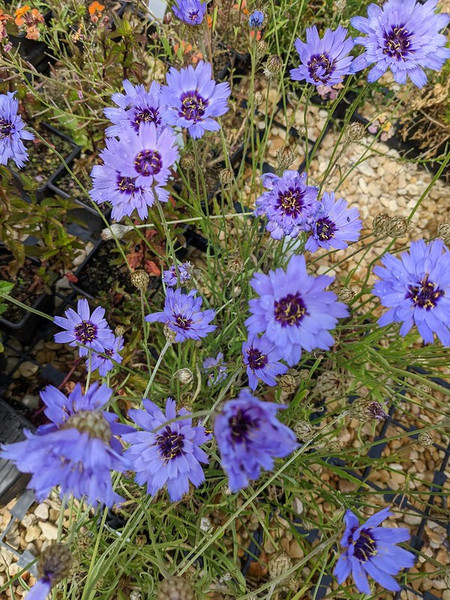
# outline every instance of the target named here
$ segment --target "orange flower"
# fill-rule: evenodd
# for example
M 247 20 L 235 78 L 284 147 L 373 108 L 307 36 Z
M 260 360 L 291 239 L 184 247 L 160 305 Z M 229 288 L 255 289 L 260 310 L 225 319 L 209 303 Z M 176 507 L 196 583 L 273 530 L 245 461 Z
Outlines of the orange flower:
M 34 40 L 38 40 L 40 35 L 39 31 L 36 25 L 32 25 L 27 28 L 27 32 L 25 37 L 28 39 Z
M 101 13 L 105 8 L 105 6 L 101 4 L 96 0 L 93 0 L 95 1 L 91 3 L 88 8 L 89 14 L 92 16 L 96 14 L 97 13 L 101 14 Z
M 39 11 L 38 9 L 32 9 L 31 13 L 32 17 L 33 24 L 42 23 L 46 22 L 43 16 Z
M 21 26 L 25 23 L 24 22 L 23 16 L 30 10 L 30 6 L 26 5 L 25 6 L 18 8 L 15 12 L 15 21 L 16 25 Z

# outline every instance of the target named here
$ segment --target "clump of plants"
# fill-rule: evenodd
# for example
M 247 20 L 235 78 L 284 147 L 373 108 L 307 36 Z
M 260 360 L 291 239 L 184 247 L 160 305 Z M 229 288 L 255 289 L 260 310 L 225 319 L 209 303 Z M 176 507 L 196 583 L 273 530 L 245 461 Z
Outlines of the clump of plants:
M 62 500 L 57 542 L 40 554 L 37 579 L 27 597 L 102 598 L 315 598 L 325 579 L 330 597 L 354 598 L 356 594 L 390 598 L 430 572 L 418 570 L 420 551 L 405 515 L 424 498 L 420 476 L 407 474 L 400 487 L 393 475 L 402 472 L 402 445 L 435 429 L 444 436 L 449 390 L 437 379 L 448 366 L 450 339 L 450 255 L 446 223 L 441 223 L 438 237 L 403 239 L 420 205 L 450 159 L 447 153 L 430 185 L 407 216 L 380 214 L 369 227 L 362 219 L 360 208 L 343 197 L 342 185 L 355 165 L 340 162 L 347 151 L 359 144 L 362 162 L 377 140 L 367 141 L 365 127 L 351 120 L 387 70 L 399 85 L 426 89 L 428 70 L 439 72 L 450 55 L 442 32 L 450 19 L 434 2 L 388 0 L 382 5 L 352 2 L 332 13 L 327 3 L 317 3 L 317 23 L 308 3 L 209 2 L 180 0 L 161 18 L 152 19 L 146 8 L 75 1 L 56 7 L 43 35 L 55 63 L 41 76 L 14 51 L 6 47 L 4 93 L 0 95 L 1 206 L 5 216 L 0 235 L 16 262 L 1 266 L 1 293 L 2 306 L 25 307 L 13 290 L 33 285 L 14 279 L 27 260 L 22 238 L 37 234 L 38 279 L 48 286 L 66 275 L 76 289 L 52 316 L 52 342 L 70 347 L 86 374 L 40 390 L 45 423 L 19 443 L 3 445 L 0 455 L 31 476 L 28 486 L 40 503 L 57 490 Z M 103 224 L 101 241 L 77 275 L 72 263 L 81 244 L 66 231 L 66 220 L 74 202 L 57 195 L 37 199 L 38 142 L 64 165 L 59 189 L 94 210 Z M 32 124 L 29 108 L 51 123 L 60 120 L 76 138 L 83 154 L 73 162 Z M 390 436 L 386 429 L 408 393 L 437 423 L 411 421 Z M 334 124 L 338 135 L 325 166 L 311 176 L 323 139 Z M 309 109 L 318 102 L 325 115 L 319 136 L 310 143 Z M 433 494 L 444 499 L 433 504 L 439 522 L 445 520 L 445 484 L 433 482 Z M 285 137 L 273 160 L 271 132 L 275 121 Z M 385 487 L 368 485 L 371 468 L 386 472 Z M 432 559 L 435 577 L 446 577 L 446 565 Z M 381 439 L 396 442 L 385 455 L 376 452 Z M 302 132 L 290 127 L 298 113 L 304 125 Z M 386 110 L 387 118 L 398 109 L 395 99 Z M 9 583 L 26 585 L 19 572 Z M 334 173 L 341 181 L 331 188 Z

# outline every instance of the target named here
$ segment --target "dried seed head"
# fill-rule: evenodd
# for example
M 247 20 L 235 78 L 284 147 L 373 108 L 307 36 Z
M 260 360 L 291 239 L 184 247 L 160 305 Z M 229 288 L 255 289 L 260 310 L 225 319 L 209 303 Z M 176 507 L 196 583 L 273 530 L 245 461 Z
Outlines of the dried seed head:
M 163 328 L 164 336 L 165 334 L 166 341 L 172 344 L 175 343 L 176 334 L 166 323 Z
M 332 398 L 336 398 L 340 396 L 344 393 L 347 383 L 347 379 L 342 373 L 335 371 L 324 371 L 317 379 L 315 387 L 315 391 L 320 395 Z
M 292 427 L 298 439 L 303 442 L 307 442 L 313 438 L 314 432 L 313 428 L 310 422 L 304 420 L 300 420 Z
M 405 217 L 399 216 L 392 216 L 388 224 L 387 234 L 393 237 L 403 236 L 409 229 L 409 221 Z
M 146 545 L 147 541 L 147 538 L 145 534 L 139 534 L 137 535 L 136 535 L 134 543 L 139 548 L 141 548 Z
M 80 411 L 70 416 L 61 428 L 66 429 L 74 428 L 83 433 L 88 433 L 89 436 L 93 438 L 98 438 L 109 444 L 111 437 L 111 431 L 110 426 L 102 414 L 94 411 Z
M 385 212 L 377 214 L 373 221 L 372 228 L 374 235 L 379 236 L 386 235 L 388 226 L 391 217 Z
M 261 92 L 257 91 L 254 95 L 254 104 L 257 108 L 258 107 L 263 104 L 264 100 L 264 96 Z
M 330 453 L 339 453 L 342 449 L 341 443 L 337 440 L 330 440 L 326 445 L 326 447 Z
M 230 169 L 226 168 L 223 168 L 219 173 L 219 180 L 220 182 L 224 187 L 228 185 L 232 182 L 234 178 L 234 174 L 233 173 Z
M 346 303 L 351 301 L 355 295 L 355 293 L 352 289 L 347 287 L 342 287 L 338 292 L 338 297 L 339 301 Z
M 232 274 L 241 274 L 244 268 L 244 262 L 240 256 L 239 254 L 230 254 L 228 258 L 227 259 L 227 267 L 228 271 Z
M 132 285 L 137 289 L 144 292 L 148 289 L 150 278 L 147 272 L 141 269 L 135 271 L 131 273 L 130 277 Z
M 291 166 L 295 159 L 295 152 L 288 146 L 284 146 L 278 150 L 277 155 L 277 165 L 280 170 L 286 170 Z
M 420 445 L 424 447 L 428 447 L 432 446 L 433 442 L 433 437 L 431 432 L 429 431 L 424 431 L 419 433 L 418 437 L 418 441 Z
M 450 222 L 448 221 L 444 221 L 439 224 L 437 231 L 437 237 L 441 238 L 446 245 L 450 245 Z
M 334 3 L 334 10 L 338 13 L 342 13 L 345 9 L 347 5 L 347 0 L 335 0 Z
M 192 152 L 186 152 L 181 156 L 180 163 L 180 164 L 183 170 L 185 170 L 189 171 L 194 169 L 196 163 L 195 156 Z
M 292 560 L 287 553 L 283 552 L 275 556 L 269 561 L 268 566 L 269 574 L 271 579 L 275 579 L 281 576 L 292 567 Z
M 359 398 L 352 403 L 349 412 L 350 416 L 362 422 L 366 422 L 368 419 L 383 420 L 387 418 L 388 414 L 384 410 L 380 403 L 367 398 Z
M 354 122 L 349 124 L 345 131 L 344 137 L 345 141 L 349 143 L 353 143 L 359 141 L 363 138 L 365 133 L 365 129 L 362 123 Z
M 115 328 L 114 333 L 116 337 L 123 337 L 124 333 L 125 333 L 125 329 L 123 326 L 119 325 Z
M 258 61 L 260 60 L 266 55 L 268 51 L 268 47 L 267 43 L 263 40 L 261 40 L 257 43 L 256 50 L 256 58 Z
M 287 372 L 279 377 L 278 381 L 279 385 L 283 392 L 287 394 L 294 394 L 298 387 L 298 377 L 295 377 L 292 373 Z
M 172 576 L 163 581 L 160 586 L 157 595 L 157 600 L 195 600 L 195 596 L 194 591 L 189 581 L 181 577 Z
M 115 238 L 119 239 L 119 240 L 123 238 L 125 234 L 134 229 L 132 226 L 128 226 L 122 225 L 115 223 L 106 228 L 102 230 L 101 235 L 102 240 L 107 241 Z
M 205 533 L 210 533 L 213 531 L 213 527 L 211 521 L 208 517 L 202 517 L 200 523 L 200 530 Z
M 192 371 L 188 368 L 183 368 L 178 370 L 174 373 L 173 377 L 179 380 L 182 385 L 187 385 L 192 383 L 194 379 L 194 377 Z
M 307 369 L 303 369 L 299 371 L 300 380 L 305 381 L 310 378 L 310 371 Z
M 265 76 L 269 78 L 273 78 L 281 73 L 283 66 L 283 62 L 280 56 L 274 54 L 269 56 L 267 60 L 264 72 Z
M 50 580 L 51 585 L 53 586 L 69 575 L 72 565 L 72 554 L 68 545 L 63 543 L 55 543 L 48 546 L 42 553 L 37 564 L 39 578 L 42 579 L 42 578 Z

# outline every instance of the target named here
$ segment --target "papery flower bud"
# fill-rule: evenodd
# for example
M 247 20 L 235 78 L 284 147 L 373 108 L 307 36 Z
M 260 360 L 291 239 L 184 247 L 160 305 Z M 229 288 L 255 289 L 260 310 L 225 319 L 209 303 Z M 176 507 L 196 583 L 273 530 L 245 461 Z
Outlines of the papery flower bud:
M 150 278 L 146 271 L 140 269 L 135 271 L 131 273 L 130 277 L 132 285 L 137 289 L 144 292 L 148 289 Z
M 349 124 L 345 131 L 344 136 L 344 140 L 349 143 L 357 142 L 363 138 L 365 133 L 365 129 L 363 125 L 357 122 L 354 122 Z
M 365 422 L 369 419 L 382 420 L 386 419 L 388 415 L 384 410 L 380 403 L 367 398 L 359 398 L 353 402 L 350 408 L 349 413 L 352 418 Z
M 266 42 L 264 40 L 260 40 L 257 44 L 256 49 L 256 57 L 257 61 L 260 61 L 263 57 L 267 55 L 268 50 L 268 46 Z
M 299 382 L 298 381 L 299 378 L 288 372 L 286 374 L 282 375 L 278 378 L 278 383 L 281 390 L 287 394 L 294 394 L 298 387 Z
M 219 180 L 220 182 L 224 187 L 228 185 L 232 182 L 234 178 L 234 174 L 233 173 L 230 169 L 226 168 L 223 168 L 219 173 Z
M 179 380 L 182 385 L 187 385 L 193 382 L 194 378 L 194 376 L 192 372 L 189 368 L 183 368 L 178 370 L 174 373 L 173 377 Z
M 267 60 L 266 65 L 264 72 L 265 76 L 269 78 L 273 78 L 281 73 L 283 66 L 283 62 L 280 56 L 274 54 L 270 56 Z
M 181 156 L 180 161 L 180 165 L 183 170 L 193 170 L 195 166 L 196 163 L 195 156 L 192 152 L 186 152 Z
M 355 292 L 351 289 L 346 287 L 342 287 L 338 292 L 338 297 L 339 301 L 346 303 L 350 302 L 353 298 L 355 296 Z
M 264 103 L 264 96 L 261 92 L 257 91 L 254 95 L 254 105 L 257 107 Z
M 390 221 L 390 217 L 387 213 L 383 212 L 375 216 L 374 220 L 373 218 L 372 228 L 374 235 L 379 236 L 386 235 L 388 226 Z
M 390 218 L 387 229 L 387 234 L 393 237 L 403 236 L 409 229 L 409 221 L 405 217 L 399 216 L 394 216 Z
M 273 557 L 269 562 L 268 565 L 269 574 L 271 579 L 275 579 L 281 576 L 293 566 L 292 560 L 289 555 L 283 552 Z
M 448 221 L 444 221 L 439 224 L 437 231 L 437 237 L 441 238 L 446 245 L 449 246 L 450 244 L 450 222 Z
M 119 223 L 114 223 L 107 228 L 103 229 L 101 233 L 101 240 L 107 241 L 115 238 L 119 239 L 119 240 L 123 238 L 125 234 L 134 229 L 132 226 L 128 226 L 117 224 Z
M 125 332 L 125 328 L 123 326 L 119 325 L 115 328 L 114 333 L 116 337 L 123 337 Z
M 288 146 L 284 146 L 278 150 L 277 155 L 277 165 L 279 169 L 283 171 L 287 169 L 291 166 L 295 159 L 295 152 Z
M 418 441 L 421 446 L 425 447 L 429 447 L 433 445 L 433 437 L 431 432 L 429 431 L 424 431 L 419 433 L 418 437 Z
M 166 323 L 163 328 L 164 336 L 165 334 L 166 341 L 172 344 L 175 343 L 176 333 L 176 332 L 171 329 Z
M 294 431 L 298 439 L 303 442 L 307 442 L 312 439 L 313 435 L 314 435 L 314 431 L 313 427 L 309 421 L 301 420 L 296 423 L 293 427 L 293 431 Z

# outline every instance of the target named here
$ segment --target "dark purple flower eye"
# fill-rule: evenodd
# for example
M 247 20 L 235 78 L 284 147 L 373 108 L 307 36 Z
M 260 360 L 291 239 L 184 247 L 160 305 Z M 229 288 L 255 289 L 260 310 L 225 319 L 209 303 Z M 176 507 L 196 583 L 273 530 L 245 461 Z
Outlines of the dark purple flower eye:
M 286 373 L 288 369 L 287 366 L 279 362 L 280 355 L 275 346 L 264 334 L 261 338 L 253 337 L 243 344 L 242 349 L 243 362 L 247 367 L 247 372 L 250 387 L 255 390 L 258 384 L 258 379 L 270 386 L 277 385 L 276 376 Z
M 172 5 L 172 10 L 176 17 L 188 25 L 193 26 L 199 25 L 203 22 L 206 11 L 206 3 L 199 0 L 177 0 L 177 5 Z

